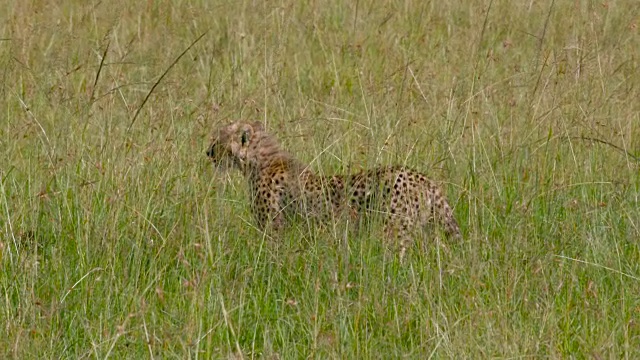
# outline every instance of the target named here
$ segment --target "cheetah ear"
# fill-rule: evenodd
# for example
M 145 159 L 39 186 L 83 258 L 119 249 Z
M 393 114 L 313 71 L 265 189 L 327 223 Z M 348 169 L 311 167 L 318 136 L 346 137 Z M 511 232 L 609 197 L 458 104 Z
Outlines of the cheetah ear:
M 252 127 L 254 131 L 263 131 L 264 129 L 263 124 L 257 121 L 252 123 L 251 122 L 251 127 Z
M 263 131 L 263 127 L 261 123 L 257 122 L 252 122 L 254 123 L 243 125 L 243 130 L 241 138 L 241 142 L 242 146 L 245 146 L 253 137 L 256 131 Z
M 241 145 L 244 146 L 251 140 L 254 134 L 254 128 L 249 124 L 245 124 L 242 128 L 241 141 Z
M 252 131 L 249 129 L 245 129 L 247 130 L 244 130 L 241 136 L 241 145 L 244 146 L 247 144 L 250 139 L 252 134 L 251 135 Z

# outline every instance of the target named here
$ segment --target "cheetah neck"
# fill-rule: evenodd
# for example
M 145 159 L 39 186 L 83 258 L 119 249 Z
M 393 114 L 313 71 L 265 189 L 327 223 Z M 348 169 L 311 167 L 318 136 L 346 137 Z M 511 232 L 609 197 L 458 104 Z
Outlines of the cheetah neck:
M 281 148 L 277 141 L 272 137 L 265 133 L 257 134 L 255 141 L 250 146 L 249 153 L 247 157 L 247 162 L 246 175 L 259 174 L 264 170 L 271 167 L 284 167 L 291 171 L 300 173 L 305 169 L 304 165 L 288 152 Z

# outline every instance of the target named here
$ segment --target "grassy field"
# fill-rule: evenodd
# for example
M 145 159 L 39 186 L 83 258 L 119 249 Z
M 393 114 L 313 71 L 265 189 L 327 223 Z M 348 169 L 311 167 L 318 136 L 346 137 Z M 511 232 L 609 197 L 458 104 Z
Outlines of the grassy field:
M 634 0 L 609 1 L 335 1 L 71 1 L 61 2 L 8 0 L 0 16 L 0 358 L 447 358 L 640 358 L 640 4 Z M 238 172 L 216 173 L 204 154 L 212 128 L 239 118 L 260 120 L 296 155 L 321 173 L 345 172 L 372 165 L 406 163 L 443 183 L 463 232 L 463 241 L 437 241 L 427 234 L 411 251 L 403 266 L 385 249 L 377 229 L 354 233 L 309 227 L 305 221 L 276 238 L 265 236 L 253 226 L 245 183 Z

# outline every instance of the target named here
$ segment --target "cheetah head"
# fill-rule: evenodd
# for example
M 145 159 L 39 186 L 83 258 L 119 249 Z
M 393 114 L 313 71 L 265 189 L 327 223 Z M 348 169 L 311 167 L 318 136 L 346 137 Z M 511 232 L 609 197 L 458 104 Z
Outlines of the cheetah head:
M 207 156 L 211 159 L 214 164 L 226 168 L 233 166 L 243 169 L 247 161 L 250 145 L 255 136 L 258 131 L 262 131 L 262 125 L 257 122 L 253 123 L 238 121 L 220 128 L 215 131 L 210 145 L 206 152 Z

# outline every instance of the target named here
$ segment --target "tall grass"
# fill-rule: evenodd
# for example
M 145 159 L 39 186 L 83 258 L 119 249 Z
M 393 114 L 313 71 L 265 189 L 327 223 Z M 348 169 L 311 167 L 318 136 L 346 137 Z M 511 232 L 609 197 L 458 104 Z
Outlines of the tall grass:
M 640 354 L 640 213 L 639 209 L 640 113 L 640 8 L 636 2 L 546 1 L 531 2 L 319 1 L 284 1 L 6 2 L 0 20 L 0 358 L 239 358 L 552 357 L 637 358 Z M 439 243 L 430 235 L 418 242 L 403 265 L 389 255 L 376 229 L 352 234 L 338 226 L 316 231 L 303 221 L 278 238 L 257 231 L 249 211 L 246 184 L 237 172 L 215 173 L 203 154 L 212 128 L 239 118 L 262 120 L 286 147 L 321 173 L 345 172 L 381 164 L 405 163 L 442 182 L 463 230 L 464 241 Z

